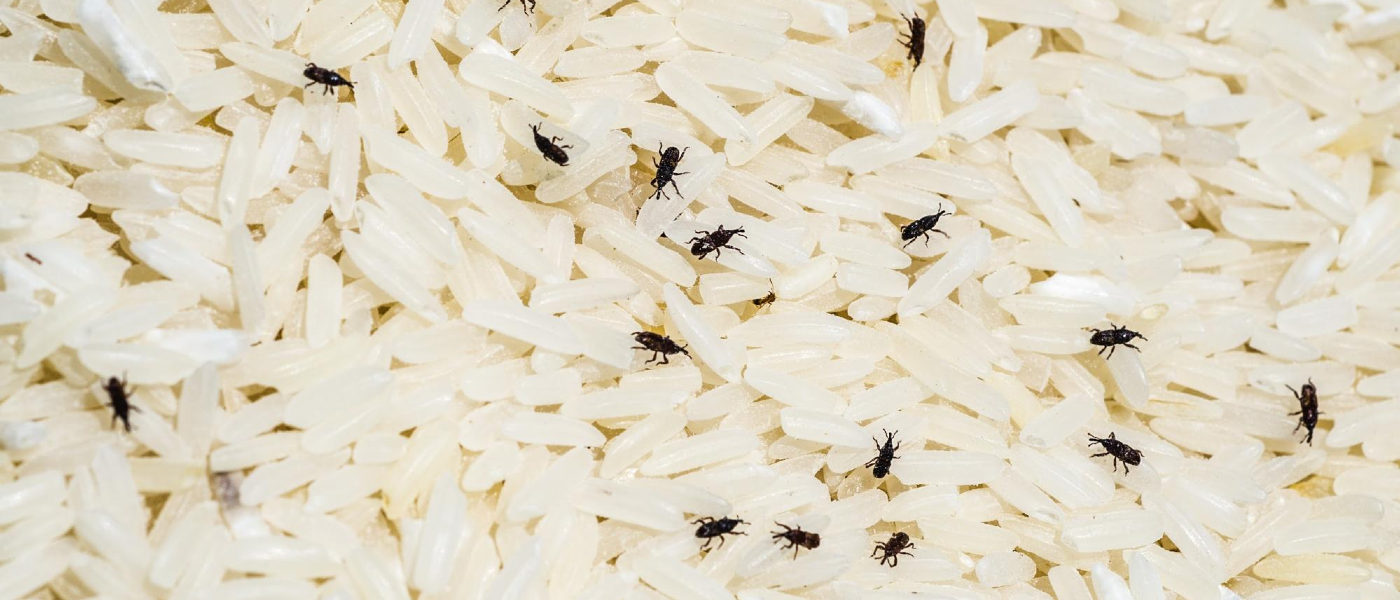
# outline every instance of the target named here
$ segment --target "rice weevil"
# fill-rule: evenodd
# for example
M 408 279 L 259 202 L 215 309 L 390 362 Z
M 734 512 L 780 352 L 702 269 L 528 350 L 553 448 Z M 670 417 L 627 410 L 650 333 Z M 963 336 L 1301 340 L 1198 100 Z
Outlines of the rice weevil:
M 681 149 L 671 146 L 662 150 L 659 144 L 658 149 L 660 161 L 653 157 L 653 163 L 656 168 L 656 174 L 650 183 L 656 190 L 652 197 L 661 196 L 669 198 L 664 191 L 665 186 L 670 184 L 679 196 L 683 199 L 679 189 L 674 180 L 675 176 L 689 174 L 685 172 L 676 172 L 679 162 L 683 159 L 689 148 Z
M 784 540 L 788 543 L 783 549 L 794 548 L 794 559 L 800 550 L 800 548 L 815 549 L 820 546 L 821 539 L 819 534 L 805 531 L 800 528 L 793 528 L 780 523 L 775 523 L 785 531 L 780 532 L 773 532 L 772 538 L 775 540 Z
M 536 6 L 536 0 L 520 0 L 523 10 L 526 16 L 528 16 L 532 14 Z M 513 0 L 507 0 L 498 8 L 498 12 L 505 9 Z
M 718 519 L 710 517 L 703 517 L 691 523 L 699 525 L 695 532 L 695 538 L 706 539 L 701 551 L 706 550 L 712 541 L 717 537 L 720 541 L 718 548 L 722 548 L 725 540 L 723 536 L 727 534 L 746 535 L 747 532 L 733 531 L 740 524 L 750 524 L 742 519 L 733 519 L 725 517 Z
M 760 298 L 754 299 L 751 301 L 754 306 L 761 307 L 773 303 L 776 299 L 776 294 L 770 281 L 770 292 L 766 295 Z
M 131 412 L 141 412 L 139 408 L 130 404 L 130 397 L 133 391 L 127 388 L 127 382 L 124 376 L 121 380 L 112 375 L 100 385 L 109 397 L 109 402 L 106 406 L 110 407 L 113 412 L 111 424 L 115 426 L 118 420 L 122 421 L 125 431 L 131 432 L 132 428 L 129 419 Z
M 353 93 L 355 84 L 347 80 L 336 71 L 319 67 L 314 63 L 307 63 L 303 73 L 305 77 L 312 80 L 303 87 L 308 88 L 314 85 L 320 84 L 324 86 L 323 94 L 328 94 L 332 93 L 334 87 L 344 86 L 349 88 Z
M 1108 359 L 1111 358 L 1118 345 L 1122 345 L 1140 352 L 1140 349 L 1131 343 L 1134 339 L 1141 339 L 1147 341 L 1146 337 L 1135 331 L 1129 330 L 1126 326 L 1118 327 L 1110 323 L 1111 328 L 1106 330 L 1094 328 L 1088 330 L 1093 332 L 1089 343 L 1102 347 L 1098 353 L 1101 357 L 1105 350 L 1109 351 Z
M 654 355 L 646 362 L 650 363 L 656 362 L 659 356 L 661 360 L 659 364 L 669 364 L 669 355 L 682 354 L 690 356 L 685 346 L 680 345 L 670 338 L 660 334 L 644 331 L 639 331 L 632 334 L 633 338 L 639 345 L 632 348 L 637 349 L 652 351 Z
M 951 215 L 941 207 L 937 213 L 927 215 L 909 223 L 901 228 L 901 239 L 906 240 L 905 248 L 921 237 L 927 241 L 930 233 L 937 233 L 949 238 L 947 233 L 936 228 L 940 219 L 944 216 Z
M 908 58 L 914 61 L 914 67 L 918 68 L 921 64 L 924 52 L 926 25 L 925 21 L 916 14 L 911 18 L 907 17 L 903 17 L 910 29 L 907 40 L 905 40 L 901 43 L 908 49 Z
M 887 439 L 882 443 L 876 438 L 872 438 L 875 442 L 878 455 L 866 463 L 865 467 L 873 467 L 873 475 L 877 478 L 883 478 L 889 473 L 892 462 L 900 457 L 894 454 L 902 444 L 894 442 L 894 438 L 898 431 L 890 432 L 883 430 Z
M 572 149 L 572 145 L 556 145 L 563 138 L 557 137 L 546 137 L 538 132 L 543 123 L 536 125 L 531 125 L 534 142 L 537 148 L 546 159 L 561 166 L 567 166 L 569 158 L 564 149 Z
M 717 257 L 721 255 L 721 249 L 727 248 L 743 254 L 742 250 L 729 244 L 730 240 L 734 237 L 747 237 L 742 226 L 734 229 L 727 229 L 722 225 L 710 232 L 700 231 L 698 235 L 689 239 L 691 255 L 697 256 L 702 260 L 711 253 L 716 253 Z
M 1141 465 L 1142 453 L 1123 442 L 1116 440 L 1115 432 L 1111 432 L 1108 438 L 1102 438 L 1089 434 L 1091 441 L 1088 446 L 1099 444 L 1106 452 L 1092 455 L 1094 457 L 1113 456 L 1113 466 L 1115 473 L 1119 460 L 1124 463 L 1125 474 L 1130 472 L 1129 465 L 1135 466 Z
M 1310 446 L 1319 417 L 1317 390 L 1310 378 L 1302 387 L 1300 392 L 1290 386 L 1286 386 L 1295 396 L 1300 406 L 1300 410 L 1288 414 L 1291 416 L 1299 416 L 1299 421 L 1292 432 L 1297 433 L 1299 428 L 1306 428 L 1307 432 L 1304 441 Z
M 888 562 L 888 566 L 896 568 L 899 555 L 914 556 L 905 550 L 916 547 L 911 542 L 909 536 L 903 532 L 894 532 L 886 542 L 877 542 L 871 556 L 873 559 L 879 554 L 879 561 L 883 566 Z

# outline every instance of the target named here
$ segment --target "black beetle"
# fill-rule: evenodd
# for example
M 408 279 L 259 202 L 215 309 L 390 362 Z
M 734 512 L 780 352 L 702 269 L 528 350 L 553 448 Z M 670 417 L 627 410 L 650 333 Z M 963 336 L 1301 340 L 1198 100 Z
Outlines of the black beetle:
M 727 534 L 744 535 L 747 533 L 733 530 L 740 524 L 749 524 L 744 520 L 724 517 L 717 519 L 710 517 L 703 517 L 691 523 L 700 525 L 695 532 L 695 537 L 706 540 L 701 550 L 706 550 L 715 537 L 720 539 L 719 549 L 723 546 L 725 540 L 723 536 Z
M 536 5 L 536 0 L 520 0 L 524 13 L 528 16 L 532 14 Z M 513 0 L 507 0 L 498 8 L 498 12 L 505 9 Z
M 332 70 L 319 67 L 312 63 L 307 63 L 303 75 L 312 81 L 304 86 L 304 88 L 319 84 L 324 86 L 323 94 L 328 94 L 332 93 L 334 87 L 344 86 L 349 88 L 353 93 L 355 84 L 347 80 L 338 73 Z
M 702 260 L 710 253 L 716 253 L 717 257 L 721 255 L 721 249 L 727 248 L 743 254 L 742 250 L 729 244 L 730 240 L 734 237 L 747 237 L 742 226 L 734 229 L 727 229 L 721 225 L 715 230 L 708 232 L 702 231 L 687 242 L 691 244 L 690 252 Z
M 639 345 L 632 348 L 653 351 L 653 356 L 647 362 L 656 362 L 659 356 L 661 360 L 660 364 L 669 364 L 669 355 L 682 354 L 690 356 L 686 347 L 679 344 L 667 336 L 651 332 L 639 331 L 632 334 L 633 338 Z
M 656 168 L 656 174 L 650 183 L 657 190 L 652 196 L 665 196 L 664 188 L 667 184 L 671 185 L 680 197 L 680 191 L 674 180 L 675 176 L 689 174 L 685 172 L 675 172 L 675 170 L 689 148 L 682 150 L 673 146 L 662 149 L 658 145 L 659 162 L 653 157 L 653 163 Z
M 1106 452 L 1092 455 L 1094 457 L 1113 456 L 1113 467 L 1115 472 L 1120 459 L 1124 464 L 1125 474 L 1129 473 L 1129 465 L 1135 466 L 1140 465 L 1142 456 L 1141 452 L 1122 442 L 1117 440 L 1115 432 L 1110 432 L 1109 438 L 1102 438 L 1089 434 L 1091 441 L 1088 446 L 1099 444 Z
M 537 148 L 546 159 L 561 166 L 567 166 L 569 158 L 564 149 L 572 149 L 572 145 L 556 145 L 562 138 L 556 136 L 551 138 L 547 138 L 538 132 L 543 123 L 531 126 L 534 142 Z
M 1289 413 L 1289 416 L 1300 416 L 1298 423 L 1293 431 L 1295 433 L 1301 428 L 1305 427 L 1307 431 L 1304 441 L 1310 445 L 1313 437 L 1320 413 L 1316 387 L 1310 379 L 1302 387 L 1301 391 L 1295 389 L 1290 386 L 1286 386 L 1294 395 L 1300 406 L 1300 410 Z
M 915 547 L 906 533 L 902 532 L 894 532 L 886 542 L 877 543 L 871 557 L 875 558 L 880 553 L 879 562 L 884 566 L 888 560 L 890 567 L 896 567 L 899 555 L 913 556 L 911 553 L 904 550 Z
M 1111 328 L 1106 330 L 1094 328 L 1089 330 L 1093 332 L 1089 343 L 1102 347 L 1098 353 L 1101 357 L 1105 350 L 1109 351 L 1109 359 L 1116 350 L 1116 346 L 1121 345 L 1140 351 L 1140 349 L 1131 343 L 1135 339 L 1149 340 L 1138 332 L 1130 330 L 1125 326 L 1119 327 L 1110 323 Z
M 783 549 L 794 548 L 794 557 L 795 559 L 801 548 L 814 549 L 820 546 L 821 539 L 819 534 L 805 531 L 800 528 L 793 528 L 780 523 L 774 523 L 785 530 L 781 532 L 773 532 L 773 540 L 784 540 L 788 543 Z
M 866 463 L 866 467 L 873 467 L 873 475 L 877 478 L 884 478 L 889 472 L 892 462 L 899 457 L 894 454 L 899 448 L 900 444 L 894 442 L 894 438 L 898 431 L 891 433 L 882 429 L 887 438 L 883 444 L 877 439 L 873 438 L 878 455 Z
M 125 431 L 131 432 L 132 428 L 129 420 L 131 412 L 141 412 L 139 408 L 130 404 L 130 397 L 134 390 L 128 390 L 126 378 L 119 379 L 113 376 L 105 380 L 101 387 L 108 394 L 109 402 L 106 406 L 110 407 L 113 412 L 111 423 L 114 427 L 119 419 L 123 424 Z
M 937 233 L 949 237 L 947 233 L 936 228 L 940 219 L 950 213 L 940 208 L 937 213 L 922 217 L 905 225 L 901 230 L 901 239 L 906 240 L 905 248 L 921 237 L 927 240 L 930 233 Z
M 908 35 L 908 39 L 901 42 L 908 50 L 908 58 L 913 60 L 915 69 L 921 64 L 924 52 L 926 25 L 925 21 L 916 14 L 911 18 L 907 17 L 903 17 L 909 27 L 910 31 Z

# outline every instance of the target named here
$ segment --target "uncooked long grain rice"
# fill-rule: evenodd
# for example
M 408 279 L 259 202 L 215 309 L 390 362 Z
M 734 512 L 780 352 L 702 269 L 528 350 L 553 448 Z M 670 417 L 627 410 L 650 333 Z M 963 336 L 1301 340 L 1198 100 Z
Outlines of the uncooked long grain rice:
M 309 0 L 184 2 L 0 0 L 0 453 L 0 598 L 432 600 L 909 598 L 1111 600 L 1400 600 L 1400 441 L 1400 142 L 1391 134 L 1400 112 L 1400 6 L 1385 0 L 1059 0 L 570 2 L 565 0 Z M 703 551 L 691 520 L 740 518 L 739 535 Z M 133 389 L 127 433 L 98 383 L 114 376 Z M 1099 355 L 1089 332 L 1118 324 L 1146 336 Z M 779 524 L 821 534 L 821 545 L 792 554 L 773 540 Z M 1321 414 L 1315 430 L 1292 413 L 1304 384 L 1316 385 Z M 914 543 L 892 568 L 870 552 L 898 531 Z M 302 74 L 311 62 L 355 83 L 326 93 Z M 918 68 L 903 43 L 915 21 L 927 25 Z M 886 433 L 896 442 L 887 478 L 872 476 Z M 664 356 L 640 349 L 642 330 L 675 340 Z M 1088 436 L 1126 443 L 1138 458 L 1108 456 Z M 706 236 L 722 226 L 742 233 L 706 253 Z M 671 147 L 683 154 L 669 179 L 656 171 Z M 904 227 L 943 210 L 931 231 Z

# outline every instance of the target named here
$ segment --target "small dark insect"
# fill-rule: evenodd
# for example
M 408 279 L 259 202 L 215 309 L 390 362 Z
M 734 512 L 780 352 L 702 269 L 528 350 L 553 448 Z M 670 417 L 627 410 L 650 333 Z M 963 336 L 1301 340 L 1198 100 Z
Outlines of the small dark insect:
M 1147 341 L 1146 337 L 1137 332 L 1130 330 L 1125 326 L 1119 327 L 1110 323 L 1111 328 L 1106 330 L 1094 328 L 1089 330 L 1093 332 L 1089 343 L 1103 347 L 1098 353 L 1101 357 L 1105 350 L 1109 351 L 1108 359 L 1112 356 L 1118 345 L 1122 345 L 1140 351 L 1140 349 L 1131 343 L 1135 339 L 1141 339 Z
M 738 524 L 750 524 L 740 519 L 734 519 L 723 517 L 717 520 L 711 517 L 704 517 L 692 522 L 700 525 L 695 532 L 695 536 L 706 540 L 701 550 L 706 550 L 715 537 L 720 540 L 719 549 L 723 546 L 725 540 L 723 536 L 727 534 L 746 535 L 746 532 L 734 531 Z
M 531 126 L 534 141 L 537 148 L 546 159 L 561 166 L 567 166 L 569 158 L 564 149 L 571 149 L 572 145 L 557 145 L 556 143 L 563 138 L 557 137 L 548 138 L 538 133 L 542 124 Z
M 688 149 L 678 149 L 673 146 L 662 149 L 659 144 L 658 149 L 660 156 L 660 163 L 653 157 L 653 163 L 657 170 L 655 176 L 650 183 L 657 190 L 652 196 L 666 196 L 664 189 L 667 184 L 672 185 L 679 197 L 680 191 L 674 180 L 674 176 L 689 174 L 685 172 L 675 172 L 676 168 Z
M 345 86 L 349 88 L 353 93 L 355 84 L 347 80 L 338 73 L 332 70 L 319 67 L 312 63 L 307 63 L 303 75 L 312 81 L 303 87 L 308 88 L 319 83 L 324 86 L 323 94 L 328 94 L 332 93 L 334 87 Z
M 1116 440 L 1116 434 L 1111 432 L 1109 438 L 1102 438 L 1089 434 L 1091 441 L 1088 446 L 1101 445 L 1105 452 L 1092 455 L 1093 457 L 1114 456 L 1113 463 L 1115 472 L 1120 460 L 1124 463 L 1125 474 L 1129 473 L 1129 465 L 1136 466 L 1141 463 L 1141 452 L 1120 441 Z
M 40 259 L 36 257 L 31 253 L 26 252 L 24 255 L 26 258 L 37 264 L 41 265 L 44 263 Z
M 699 235 L 690 239 L 691 246 L 690 250 L 693 256 L 697 256 L 702 260 L 711 252 L 716 253 L 717 257 L 721 255 L 721 249 L 727 248 L 743 254 L 739 248 L 729 245 L 729 241 L 734 237 L 747 237 L 742 226 L 734 229 L 727 229 L 722 225 L 710 232 L 701 231 Z
M 113 427 L 120 418 L 127 433 L 132 430 L 129 418 L 131 412 L 141 412 L 139 408 L 130 404 L 129 400 L 132 390 L 127 389 L 127 383 L 125 377 L 121 379 L 112 376 L 102 383 L 102 388 L 108 394 L 110 401 L 107 405 L 113 410 L 112 423 Z
M 658 364 L 669 364 L 669 355 L 682 354 L 690 356 L 685 346 L 678 344 L 667 336 L 651 332 L 639 331 L 632 334 L 635 340 L 639 345 L 632 348 L 653 351 L 653 356 L 647 362 L 656 362 L 659 355 L 662 361 Z
M 901 42 L 908 50 L 908 58 L 914 61 L 915 69 L 920 65 L 923 57 L 924 50 L 926 25 L 925 21 L 916 14 L 911 20 L 909 17 L 903 17 L 910 29 L 907 40 Z
M 870 557 L 874 558 L 880 552 L 879 561 L 884 566 L 888 560 L 888 566 L 896 568 L 899 555 L 913 556 L 911 553 L 904 550 L 915 547 L 910 541 L 909 537 L 906 533 L 900 532 L 895 532 L 890 537 L 888 541 L 875 544 L 875 549 Z
M 1299 421 L 1293 432 L 1297 432 L 1299 428 L 1306 428 L 1307 432 L 1304 441 L 1311 445 L 1312 440 L 1319 416 L 1317 390 L 1310 378 L 1307 383 L 1303 385 L 1301 391 L 1295 389 L 1290 386 L 1286 386 L 1294 394 L 1300 405 L 1300 410 L 1288 414 L 1292 416 L 1300 416 Z
M 761 307 L 770 304 L 776 300 L 775 292 L 772 288 L 770 282 L 770 291 L 766 296 L 752 300 L 751 302 L 757 307 Z
M 779 523 L 775 523 L 780 527 L 784 528 L 784 532 L 773 532 L 772 538 L 775 540 L 784 540 L 788 543 L 783 549 L 794 548 L 794 559 L 796 557 L 801 548 L 814 549 L 820 546 L 821 540 L 820 535 L 815 533 L 805 531 L 800 528 L 792 528 L 786 525 Z
M 929 237 L 928 233 L 938 233 L 948 238 L 948 234 L 935 228 L 939 221 L 943 216 L 951 214 L 940 208 L 937 213 L 925 216 L 911 222 L 903 227 L 901 231 L 901 238 L 907 242 L 903 246 L 907 247 L 922 236 L 926 241 Z
M 889 472 L 892 462 L 899 457 L 894 454 L 899 448 L 901 444 L 894 442 L 894 437 L 899 431 L 893 433 L 883 430 L 886 436 L 886 440 L 882 443 L 876 438 L 872 438 L 875 442 L 878 455 L 874 458 L 867 462 L 864 466 L 869 467 L 873 467 L 873 475 L 877 478 L 884 478 Z
M 527 16 L 533 13 L 536 5 L 536 0 L 520 0 L 522 9 Z M 498 8 L 498 12 L 505 9 L 513 0 L 507 0 Z

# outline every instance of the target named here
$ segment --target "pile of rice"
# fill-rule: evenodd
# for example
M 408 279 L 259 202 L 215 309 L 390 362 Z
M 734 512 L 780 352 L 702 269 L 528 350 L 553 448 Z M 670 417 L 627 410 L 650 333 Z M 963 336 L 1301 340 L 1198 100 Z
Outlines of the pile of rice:
M 459 0 L 0 0 L 0 600 L 905 600 L 1400 600 L 1400 139 L 1400 3 L 1395 0 L 931 0 Z M 134 391 L 129 434 L 114 419 L 100 381 L 125 376 Z M 1290 389 L 1312 381 L 1324 414 L 1309 445 Z M 688 349 L 658 366 L 631 339 L 638 330 L 667 335 Z M 667 196 L 652 195 L 657 153 L 668 146 L 687 151 Z M 741 532 L 702 552 L 694 519 L 739 517 Z M 1100 357 L 1087 330 L 1112 323 L 1147 337 Z M 744 229 L 719 256 L 695 257 L 688 240 L 720 226 Z M 1143 454 L 1130 473 L 1087 441 L 1110 434 Z M 890 476 L 877 479 L 867 465 L 887 429 L 900 445 Z M 326 94 L 302 74 L 307 62 L 338 71 L 356 86 Z M 818 548 L 786 550 L 772 536 L 779 523 L 821 535 Z M 893 568 L 870 553 L 897 531 L 915 545 Z M 916 15 L 928 22 L 920 67 L 901 43 Z M 943 209 L 938 231 L 907 244 L 900 227 Z M 543 159 L 531 126 L 568 152 L 565 167 Z

